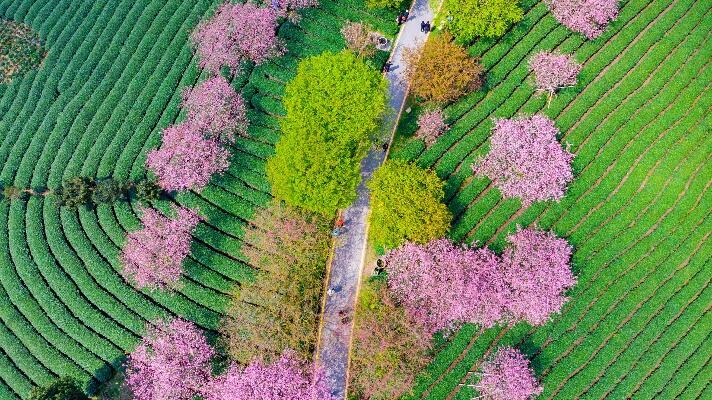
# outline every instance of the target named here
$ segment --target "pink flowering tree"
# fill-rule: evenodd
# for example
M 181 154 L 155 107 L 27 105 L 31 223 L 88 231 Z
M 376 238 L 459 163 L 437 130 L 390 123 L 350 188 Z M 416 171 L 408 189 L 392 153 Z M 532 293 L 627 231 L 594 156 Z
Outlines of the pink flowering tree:
M 207 136 L 225 143 L 233 143 L 236 135 L 245 137 L 249 125 L 245 103 L 242 98 L 230 85 L 226 79 L 221 76 L 215 76 L 204 81 L 193 88 L 186 89 L 183 94 L 183 105 L 187 110 L 187 124 L 199 130 Z
M 214 74 L 218 74 L 223 65 L 229 67 L 235 74 L 243 61 L 251 61 L 258 64 L 283 53 L 285 47 L 277 37 L 278 13 L 270 7 L 262 7 L 252 2 L 238 3 L 232 3 L 228 1 L 219 6 L 215 14 L 210 18 L 200 22 L 191 36 L 193 42 L 200 60 L 199 65 Z
M 562 88 L 575 85 L 577 82 L 577 77 L 581 70 L 581 65 L 576 62 L 572 56 L 553 52 L 542 51 L 531 57 L 529 61 L 529 68 L 533 72 L 535 83 L 537 90 L 549 93 L 549 102 L 556 91 Z
M 143 229 L 129 233 L 120 258 L 123 265 L 123 274 L 125 278 L 134 282 L 138 288 L 161 289 L 176 287 L 183 271 L 182 262 L 190 252 L 193 231 L 200 219 L 194 211 L 184 208 L 174 207 L 175 217 L 171 218 L 163 215 L 154 209 L 146 208 L 142 209 L 141 221 Z
M 525 320 L 533 325 L 542 325 L 549 321 L 552 314 L 559 312 L 563 305 L 568 299 L 565 295 L 566 290 L 574 286 L 576 282 L 570 267 L 572 248 L 565 239 L 556 237 L 553 233 L 528 228 L 519 230 L 506 238 L 510 246 L 505 249 L 502 258 L 502 266 L 510 298 L 507 305 L 508 311 L 514 321 Z
M 495 121 L 489 153 L 472 165 L 473 171 L 476 175 L 485 176 L 492 180 L 505 197 L 519 197 L 525 207 L 536 201 L 559 200 L 564 196 L 567 185 L 573 178 L 571 163 L 574 155 L 562 148 L 556 138 L 559 132 L 553 121 L 544 116 L 536 115 L 531 117 L 520 117 L 512 119 L 500 119 Z
M 475 399 L 488 400 L 531 400 L 541 393 L 543 388 L 537 383 L 534 372 L 529 366 L 529 362 L 519 350 L 507 346 L 499 349 L 493 357 L 482 364 L 479 382 L 473 386 L 481 395 Z
M 175 319 L 169 322 L 159 321 L 147 327 L 147 331 L 139 346 L 128 356 L 125 383 L 132 393 L 135 400 L 191 400 L 200 393 L 205 384 L 209 382 L 211 375 L 211 359 L 214 353 L 203 334 L 193 323 L 180 319 Z
M 618 0 L 545 0 L 545 2 L 556 19 L 561 23 L 573 31 L 578 32 L 584 35 L 589 39 L 593 39 L 601 35 L 609 23 L 617 18 L 618 12 Z
M 425 245 L 408 243 L 386 254 L 384 258 L 388 275 L 388 286 L 396 300 L 403 305 L 409 315 L 423 326 L 430 334 L 443 329 L 451 329 L 464 322 L 476 323 L 489 328 L 506 317 L 507 292 L 499 266 L 499 259 L 494 253 L 486 249 L 476 249 L 456 245 L 446 239 L 437 239 Z
M 200 190 L 208 184 L 213 174 L 224 172 L 229 166 L 230 152 L 222 147 L 218 141 L 205 137 L 197 127 L 188 121 L 178 125 L 171 126 L 163 130 L 162 142 L 161 148 L 150 151 L 147 156 L 146 165 L 157 177 L 159 186 L 166 191 L 193 190 Z
M 443 111 L 439 109 L 434 110 L 430 110 L 423 112 L 417 119 L 418 129 L 415 134 L 416 137 L 424 141 L 427 145 L 431 145 L 449 128 L 445 122 L 445 117 Z
M 312 365 L 300 361 L 293 352 L 286 350 L 277 361 L 270 365 L 265 365 L 259 361 L 255 361 L 243 369 L 233 364 L 226 373 L 216 378 L 203 389 L 203 396 L 205 400 L 281 400 L 285 399 L 296 400 L 334 400 L 327 387 L 323 378 L 323 373 Z

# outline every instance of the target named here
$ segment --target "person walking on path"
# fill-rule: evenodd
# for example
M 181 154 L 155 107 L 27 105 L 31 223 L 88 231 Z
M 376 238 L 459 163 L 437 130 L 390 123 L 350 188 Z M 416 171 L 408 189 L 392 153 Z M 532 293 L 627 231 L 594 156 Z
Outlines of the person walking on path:
M 335 224 L 335 226 L 332 232 L 332 236 L 336 237 L 337 236 L 338 236 L 343 232 L 345 223 L 343 217 L 339 216 Z

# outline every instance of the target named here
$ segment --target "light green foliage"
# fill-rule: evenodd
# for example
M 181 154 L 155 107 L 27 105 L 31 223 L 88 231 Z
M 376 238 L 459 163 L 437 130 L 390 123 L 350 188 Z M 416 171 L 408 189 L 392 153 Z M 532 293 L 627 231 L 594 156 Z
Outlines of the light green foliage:
M 467 43 L 479 37 L 497 37 L 503 35 L 510 25 L 521 20 L 523 16 L 523 12 L 519 5 L 519 0 L 444 0 L 443 8 L 447 29 L 453 33 L 459 43 Z
M 365 0 L 367 7 L 372 8 L 390 8 L 394 9 L 399 7 L 400 5 L 404 3 L 404 0 Z
M 444 183 L 434 172 L 422 169 L 413 164 L 398 160 L 392 160 L 387 162 L 376 171 L 368 185 L 371 192 L 371 213 L 369 219 L 371 240 L 377 249 L 392 249 L 407 241 L 422 243 L 441 237 L 448 231 L 452 217 L 446 205 L 442 203 L 444 193 L 443 189 Z
M 347 207 L 356 196 L 355 189 L 360 180 L 359 166 L 372 142 L 371 137 L 377 130 L 386 104 L 386 83 L 380 74 L 351 53 L 345 51 L 338 53 L 327 53 L 307 58 L 300 63 L 296 77 L 286 87 L 284 102 L 286 116 L 281 120 L 282 136 L 276 146 L 276 155 L 267 162 L 267 175 L 276 198 L 284 200 L 289 204 L 331 216 L 338 208 Z

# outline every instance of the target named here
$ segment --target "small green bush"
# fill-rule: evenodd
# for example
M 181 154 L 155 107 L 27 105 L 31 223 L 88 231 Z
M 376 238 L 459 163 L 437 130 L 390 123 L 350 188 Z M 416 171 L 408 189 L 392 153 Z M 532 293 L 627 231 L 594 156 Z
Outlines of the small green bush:
M 448 231 L 452 218 L 451 213 L 442 202 L 444 195 L 444 183 L 434 172 L 422 169 L 413 164 L 400 160 L 389 160 L 378 169 L 368 183 L 371 194 L 370 235 L 372 243 L 380 251 L 394 248 L 407 241 L 422 243 L 441 237 Z

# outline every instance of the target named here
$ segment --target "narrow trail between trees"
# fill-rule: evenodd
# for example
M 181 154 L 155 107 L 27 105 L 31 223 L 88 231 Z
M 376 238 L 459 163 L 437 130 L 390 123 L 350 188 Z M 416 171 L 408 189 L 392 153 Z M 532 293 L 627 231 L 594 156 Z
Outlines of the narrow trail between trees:
M 329 268 L 327 274 L 327 292 L 321 320 L 316 355 L 317 364 L 324 369 L 328 386 L 333 394 L 340 399 L 345 399 L 348 376 L 349 360 L 352 338 L 354 310 L 361 279 L 366 251 L 368 227 L 367 220 L 369 209 L 369 192 L 365 185 L 376 168 L 382 164 L 388 153 L 378 146 L 369 152 L 368 156 L 362 161 L 361 170 L 362 180 L 357 189 L 357 200 L 343 212 L 345 230 L 335 239 Z M 406 99 L 408 90 L 405 79 L 404 50 L 425 42 L 428 34 L 421 31 L 420 21 L 430 21 L 432 25 L 433 13 L 427 0 L 415 0 L 412 4 L 407 22 L 402 25 L 400 32 L 394 43 L 390 60 L 392 65 L 390 71 L 385 74 L 388 84 L 391 112 L 387 124 L 390 141 Z

